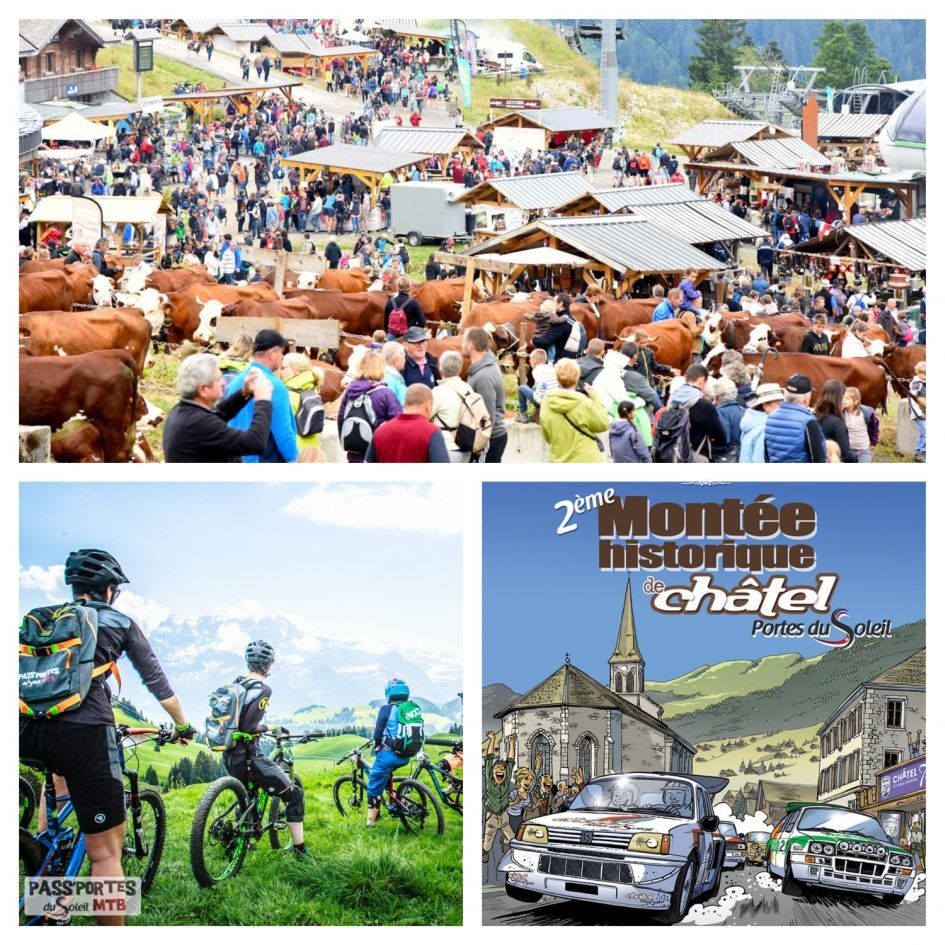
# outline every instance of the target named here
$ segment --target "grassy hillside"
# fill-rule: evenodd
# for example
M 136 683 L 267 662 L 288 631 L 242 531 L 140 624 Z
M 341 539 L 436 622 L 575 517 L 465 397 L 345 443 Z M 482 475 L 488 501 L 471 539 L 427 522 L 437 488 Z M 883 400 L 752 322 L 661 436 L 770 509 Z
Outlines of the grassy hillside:
M 519 79 L 498 83 L 495 78 L 477 77 L 473 79 L 473 109 L 464 111 L 468 124 L 476 124 L 485 118 L 489 110 L 489 97 L 540 97 L 546 107 L 582 106 L 597 109 L 599 105 L 599 71 L 597 66 L 570 49 L 564 39 L 547 26 L 526 20 L 468 21 L 471 28 L 483 37 L 493 35 L 500 29 L 504 37 L 524 44 L 544 67 L 546 72 L 534 75 L 528 83 Z M 658 141 L 664 144 L 685 128 L 704 119 L 732 117 L 728 111 L 708 94 L 668 87 L 648 86 L 620 78 L 618 87 L 619 113 L 624 129 L 624 143 L 631 147 L 650 148 Z
M 154 58 L 154 70 L 143 74 L 142 89 L 142 96 L 165 95 L 172 94 L 174 83 L 181 81 L 188 81 L 195 84 L 202 83 L 209 89 L 220 88 L 224 83 L 218 76 L 195 67 L 155 53 Z M 102 68 L 119 66 L 119 78 L 117 92 L 130 101 L 137 101 L 137 75 L 133 70 L 133 54 L 131 46 L 127 45 L 110 46 L 100 50 L 96 58 L 96 64 Z
M 746 696 L 761 691 L 766 691 L 781 685 L 796 672 L 816 662 L 820 657 L 806 660 L 798 654 L 781 654 L 756 660 L 725 661 L 711 666 L 704 665 L 683 676 L 664 682 L 647 681 L 647 692 L 664 706 L 664 718 L 669 719 L 686 712 L 696 712 L 725 698 Z
M 163 795 L 168 815 L 168 836 L 157 879 L 151 892 L 144 898 L 142 916 L 128 920 L 135 925 L 274 925 L 459 925 L 462 920 L 462 820 L 446 810 L 444 834 L 415 837 L 405 833 L 399 823 L 383 813 L 377 827 L 368 834 L 360 817 L 341 817 L 331 801 L 331 787 L 339 772 L 330 764 L 311 762 L 297 767 L 306 792 L 305 837 L 313 859 L 302 862 L 287 852 L 270 850 L 267 837 L 247 856 L 240 874 L 209 890 L 199 887 L 191 872 L 189 838 L 194 809 L 207 786 L 195 785 Z
M 316 706 L 297 711 L 282 719 L 273 719 L 292 729 L 325 728 L 337 723 L 331 721 L 343 710 L 341 706 Z M 377 716 L 377 708 L 367 705 L 349 707 L 353 712 L 354 718 L 343 724 L 347 725 L 363 726 L 372 730 Z M 426 732 L 447 731 L 452 723 L 449 719 L 439 713 L 423 710 L 423 716 Z

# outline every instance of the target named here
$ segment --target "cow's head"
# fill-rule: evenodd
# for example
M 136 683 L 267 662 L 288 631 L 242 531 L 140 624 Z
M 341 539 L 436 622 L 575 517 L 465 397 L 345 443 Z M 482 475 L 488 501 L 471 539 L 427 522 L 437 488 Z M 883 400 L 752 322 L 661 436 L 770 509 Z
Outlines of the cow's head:
M 193 335 L 194 339 L 205 344 L 210 344 L 214 339 L 217 320 L 222 316 L 223 304 L 219 299 L 213 299 L 203 302 L 197 297 L 197 304 L 202 306 L 199 312 L 199 324 Z
M 722 344 L 722 336 L 725 318 L 724 313 L 714 312 L 705 320 L 702 336 L 707 345 L 711 347 Z
M 777 338 L 775 334 L 768 325 L 760 324 L 752 327 L 749 333 L 748 339 L 745 347 L 760 352 L 765 350 L 769 347 L 776 347 L 778 344 Z
M 866 345 L 868 352 L 871 356 L 882 357 L 888 357 L 891 353 L 897 349 L 897 345 L 887 345 L 882 339 L 870 339 Z
M 109 307 L 113 304 L 114 284 L 110 278 L 100 274 L 94 277 L 92 281 L 92 295 L 94 303 L 100 307 Z
M 153 332 L 158 332 L 167 321 L 166 316 L 171 308 L 167 295 L 153 288 L 148 288 L 135 297 L 128 295 L 122 296 L 123 304 L 140 308 L 143 315 L 151 325 Z
M 317 283 L 317 276 L 314 272 L 304 271 L 299 273 L 297 281 L 297 288 L 306 289 L 314 289 Z
M 152 267 L 146 264 L 142 264 L 131 270 L 126 269 L 123 274 L 121 281 L 121 286 L 125 291 L 134 294 L 142 293 L 146 287 L 147 280 L 153 271 Z
M 147 401 L 147 400 L 139 394 L 136 412 L 137 427 L 140 431 L 157 428 L 165 419 L 165 415 L 163 410 Z

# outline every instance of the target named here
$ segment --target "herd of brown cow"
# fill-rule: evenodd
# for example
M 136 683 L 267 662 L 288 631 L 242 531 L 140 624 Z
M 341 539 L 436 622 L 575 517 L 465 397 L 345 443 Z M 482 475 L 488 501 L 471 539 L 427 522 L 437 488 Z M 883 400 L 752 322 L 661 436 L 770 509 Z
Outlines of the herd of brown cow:
M 354 346 L 368 343 L 373 332 L 384 328 L 384 310 L 391 293 L 375 289 L 368 274 L 360 270 L 328 270 L 314 280 L 310 274 L 287 273 L 281 297 L 276 295 L 272 270 L 260 282 L 240 285 L 218 285 L 202 266 L 152 271 L 131 270 L 119 279 L 119 287 L 104 284 L 93 266 L 79 263 L 67 266 L 60 259 L 29 262 L 20 269 L 20 424 L 51 426 L 56 461 L 129 462 L 147 448 L 138 421 L 155 416 L 137 390 L 153 341 L 213 345 L 219 317 L 337 318 L 343 334 L 340 350 L 331 353 L 331 362 L 315 361 L 324 372 L 323 397 L 327 403 L 340 395 L 342 376 Z M 799 353 L 810 322 L 802 315 L 763 317 L 732 313 L 709 318 L 702 336 L 713 352 L 726 348 L 756 352 L 770 347 L 772 354 L 745 353 L 748 365 L 761 363 L 765 380 L 783 384 L 792 373 L 805 373 L 819 390 L 831 376 L 859 389 L 867 406 L 885 405 L 888 376 L 911 378 L 914 363 L 925 358 L 925 347 L 885 348 L 885 359 L 824 357 Z M 460 349 L 459 333 L 471 326 L 485 327 L 500 351 L 529 345 L 534 332 L 533 316 L 547 294 L 487 297 L 483 290 L 462 318 L 463 278 L 414 284 L 411 290 L 429 322 L 454 325 L 455 336 L 430 340 L 431 354 Z M 570 309 L 591 337 L 615 344 L 642 328 L 658 361 L 683 371 L 690 365 L 694 339 L 687 325 L 675 320 L 652 322 L 656 299 L 618 300 L 594 290 L 586 302 L 575 302 Z M 872 326 L 869 336 L 889 344 L 880 326 Z M 833 339 L 832 353 L 840 353 L 843 329 Z M 719 363 L 713 358 L 707 363 L 711 371 Z

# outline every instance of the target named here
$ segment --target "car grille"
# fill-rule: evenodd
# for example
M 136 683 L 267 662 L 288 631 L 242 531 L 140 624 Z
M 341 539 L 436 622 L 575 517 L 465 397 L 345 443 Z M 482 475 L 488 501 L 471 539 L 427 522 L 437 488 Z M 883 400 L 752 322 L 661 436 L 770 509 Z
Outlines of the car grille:
M 599 847 L 615 849 L 626 849 L 632 836 L 628 831 L 625 837 L 615 837 L 613 833 L 558 827 L 548 827 L 548 841 L 553 844 L 576 845 Z
M 835 871 L 853 876 L 874 877 L 878 877 L 884 874 L 886 869 L 886 862 L 869 862 L 858 860 L 847 859 L 838 857 L 834 861 Z
M 539 858 L 538 872 L 561 876 L 584 879 L 593 881 L 632 884 L 634 880 L 631 867 L 627 864 L 542 854 Z

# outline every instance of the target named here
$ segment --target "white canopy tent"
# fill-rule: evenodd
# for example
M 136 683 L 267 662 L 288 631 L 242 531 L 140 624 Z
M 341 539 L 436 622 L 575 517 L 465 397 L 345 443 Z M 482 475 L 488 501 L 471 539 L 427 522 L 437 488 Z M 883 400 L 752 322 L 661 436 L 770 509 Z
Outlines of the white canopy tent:
M 537 247 L 532 249 L 528 249 L 504 254 L 483 254 L 477 258 L 484 259 L 492 259 L 518 266 L 571 266 L 577 268 L 583 268 L 587 263 L 588 259 L 564 251 L 549 247 Z
M 43 128 L 41 137 L 45 141 L 79 141 L 96 143 L 103 140 L 115 137 L 116 133 L 114 128 L 88 120 L 79 113 L 73 113 L 54 123 Z

